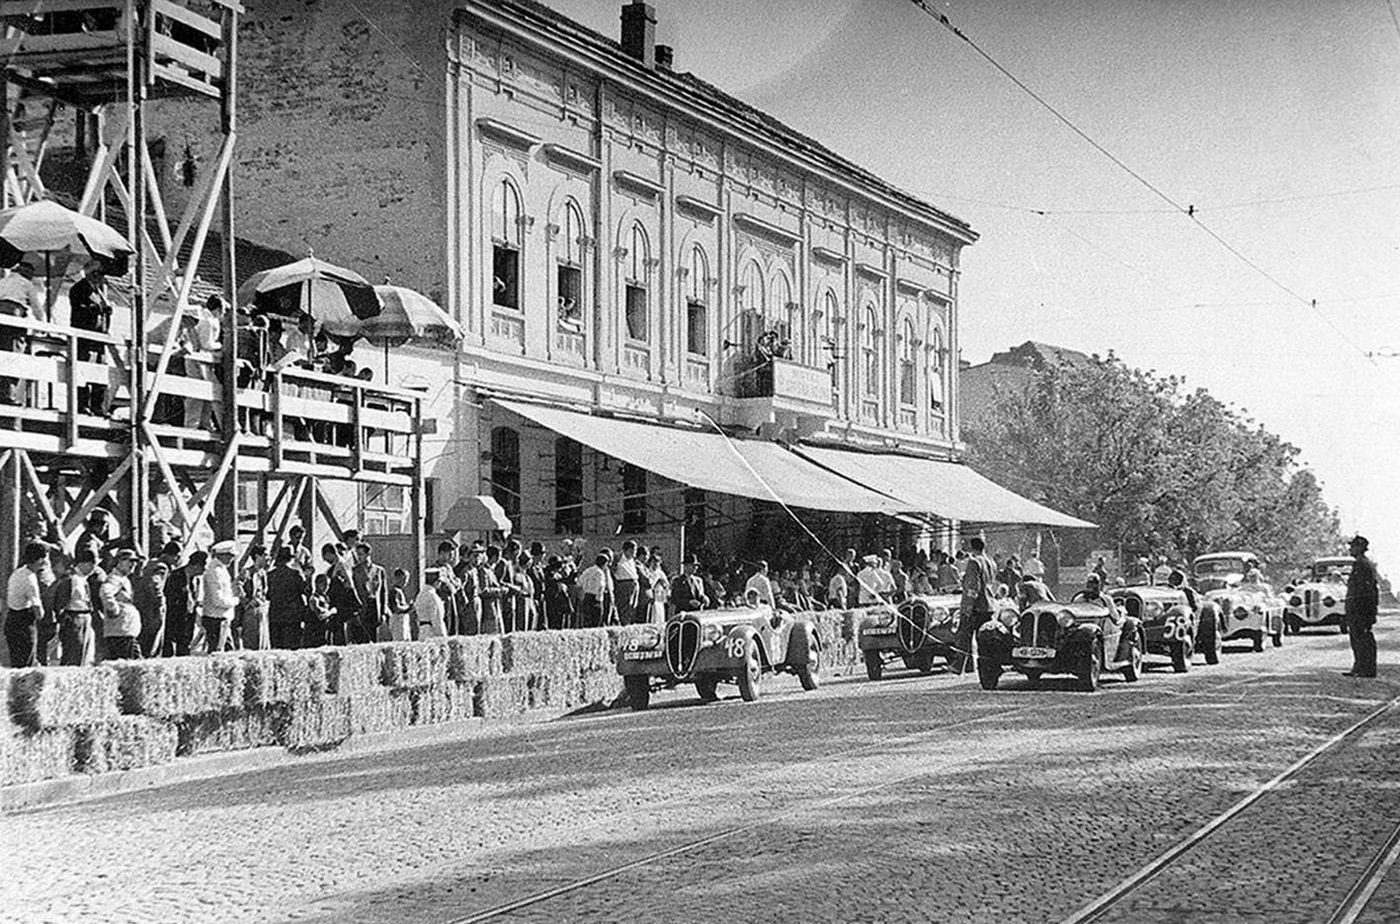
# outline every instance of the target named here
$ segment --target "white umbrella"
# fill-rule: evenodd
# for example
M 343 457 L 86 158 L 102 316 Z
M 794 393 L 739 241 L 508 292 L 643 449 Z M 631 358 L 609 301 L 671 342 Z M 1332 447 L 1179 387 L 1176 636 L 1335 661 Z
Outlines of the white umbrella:
M 370 342 L 387 346 L 418 340 L 432 341 L 447 346 L 455 346 L 463 340 L 465 333 L 446 311 L 425 295 L 408 288 L 386 284 L 373 286 L 383 307 L 378 316 L 364 320 L 359 333 Z
M 373 287 L 359 274 L 309 256 L 302 260 L 255 274 L 247 279 L 238 290 L 239 303 L 253 302 L 265 311 L 283 314 L 304 313 L 310 315 L 322 330 L 333 336 L 358 336 L 361 331 L 361 321 L 378 315 L 382 307 Z
M 121 233 L 96 219 L 85 216 L 52 201 L 42 200 L 27 205 L 0 211 L 0 238 L 20 251 L 49 253 L 64 252 L 112 258 L 122 254 L 132 254 L 133 249 Z

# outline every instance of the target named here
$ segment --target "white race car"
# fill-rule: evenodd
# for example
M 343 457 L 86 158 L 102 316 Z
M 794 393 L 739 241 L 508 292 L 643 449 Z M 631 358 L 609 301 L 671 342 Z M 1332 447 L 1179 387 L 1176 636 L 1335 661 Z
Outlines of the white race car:
M 1258 556 L 1251 552 L 1233 551 L 1198 556 L 1193 563 L 1193 581 L 1206 600 L 1220 610 L 1221 641 L 1248 639 L 1252 641 L 1256 652 L 1262 650 L 1265 637 L 1270 638 L 1276 648 L 1281 646 L 1284 629 L 1283 610 L 1285 600 L 1275 594 L 1272 587 L 1261 580 L 1249 581 L 1246 577 L 1260 570 Z
M 1342 633 L 1346 633 L 1345 605 L 1347 584 L 1353 562 L 1352 558 L 1345 556 L 1331 556 L 1317 559 L 1304 577 L 1296 583 L 1285 587 L 1284 623 L 1287 630 L 1295 634 L 1304 628 L 1337 625 Z

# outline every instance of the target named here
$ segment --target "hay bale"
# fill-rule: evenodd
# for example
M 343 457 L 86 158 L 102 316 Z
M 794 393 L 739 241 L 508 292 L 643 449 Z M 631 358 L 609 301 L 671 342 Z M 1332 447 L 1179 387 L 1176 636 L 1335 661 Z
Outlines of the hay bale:
M 487 678 L 476 685 L 473 707 L 474 715 L 484 718 L 498 718 L 523 714 L 529 710 L 531 701 L 530 680 L 529 676 L 520 676 L 499 676 Z
M 118 716 L 119 681 L 117 671 L 108 666 L 85 667 L 30 668 L 11 672 L 9 683 L 9 711 L 14 722 L 32 730 L 71 726 L 100 722 Z
M 350 697 L 338 695 L 319 695 L 292 703 L 285 729 L 283 743 L 291 750 L 297 752 L 332 747 L 348 739 L 352 735 L 351 702 Z
M 176 727 L 173 723 L 143 716 L 121 716 L 108 722 L 80 727 L 76 732 L 75 766 L 78 771 L 91 774 L 121 771 L 167 763 L 174 760 L 177 754 L 179 735 Z
M 423 688 L 447 683 L 449 678 L 449 664 L 452 654 L 450 643 L 445 640 L 428 640 L 426 641 L 389 643 L 379 646 L 380 652 L 381 680 L 383 684 L 398 689 L 410 689 Z
M 549 672 L 558 668 L 559 663 L 568 659 L 568 648 L 565 639 L 568 633 L 561 631 L 546 631 L 513 634 L 502 637 L 502 666 L 505 673 L 528 674 Z
M 417 725 L 428 725 L 462 721 L 474 717 L 474 704 L 477 682 L 473 681 L 466 683 L 448 682 L 427 688 L 414 689 L 410 694 L 413 709 L 412 724 Z
M 76 731 L 72 728 L 54 728 L 0 736 L 0 787 L 59 778 L 71 774 L 75 765 L 75 751 Z
M 413 702 L 409 691 L 378 688 L 357 693 L 348 697 L 351 733 L 357 735 L 378 733 L 403 729 L 413 724 Z
M 616 654 L 613 648 L 612 634 L 606 629 L 586 629 L 567 632 L 574 650 L 575 665 L 581 673 L 614 666 Z
M 326 692 L 345 695 L 377 690 L 381 683 L 380 651 L 377 645 L 356 645 L 351 646 L 323 648 L 316 650 L 325 661 Z
M 623 686 L 622 678 L 611 665 L 603 669 L 587 671 L 580 678 L 580 705 L 588 705 L 600 703 L 611 703 L 622 694 Z
M 244 655 L 245 673 L 245 704 L 250 707 L 301 702 L 325 694 L 327 685 L 325 660 L 319 653 L 296 651 L 263 651 Z
M 449 653 L 448 676 L 451 680 L 461 683 L 498 675 L 503 672 L 503 658 L 501 638 L 497 636 L 456 636 L 448 640 Z
M 178 753 L 184 755 L 223 751 L 241 750 L 281 744 L 285 739 L 290 709 L 283 705 L 245 709 L 232 709 L 186 717 L 178 723 L 179 736 Z
M 195 716 L 241 708 L 245 700 L 245 660 L 239 655 L 230 653 L 211 656 L 174 658 L 122 663 L 115 668 L 120 677 L 121 705 L 123 713 L 166 718 Z

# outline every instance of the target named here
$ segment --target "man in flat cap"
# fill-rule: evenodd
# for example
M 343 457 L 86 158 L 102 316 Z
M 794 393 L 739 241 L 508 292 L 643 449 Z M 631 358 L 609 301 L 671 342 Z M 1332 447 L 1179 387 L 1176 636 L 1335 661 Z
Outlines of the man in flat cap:
M 1344 612 L 1354 659 L 1353 668 L 1344 675 L 1362 678 L 1375 678 L 1377 671 L 1377 650 L 1373 630 L 1377 615 L 1379 598 L 1377 572 L 1374 564 L 1366 555 L 1370 542 L 1364 537 L 1356 534 L 1350 542 L 1349 551 L 1355 560 L 1349 577 Z

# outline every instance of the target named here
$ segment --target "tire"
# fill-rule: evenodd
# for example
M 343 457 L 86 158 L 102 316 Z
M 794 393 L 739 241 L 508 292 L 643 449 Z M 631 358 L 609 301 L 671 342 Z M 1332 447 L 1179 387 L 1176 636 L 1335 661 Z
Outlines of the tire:
M 1265 634 L 1262 628 L 1254 634 L 1253 643 L 1253 652 L 1262 652 L 1264 648 L 1264 640 Z
M 1042 678 L 1042 672 L 1039 670 L 1027 670 L 1024 674 L 1028 683 L 1033 686 L 1039 684 Z
M 1144 648 L 1142 636 L 1139 632 L 1135 637 L 1130 648 L 1130 656 L 1128 664 L 1121 670 L 1126 682 L 1133 683 L 1138 681 L 1143 674 Z
M 992 691 L 996 690 L 1002 670 L 1000 665 L 990 661 L 979 661 L 977 671 L 980 685 L 983 690 Z
M 1283 646 L 1283 632 L 1281 627 L 1280 630 L 1271 635 L 1271 642 L 1273 647 L 1278 648 Z
M 820 649 L 814 645 L 809 648 L 809 659 L 807 663 L 795 667 L 794 671 L 804 691 L 815 691 L 819 685 L 819 676 L 821 668 Z
M 712 675 L 706 675 L 698 678 L 695 682 L 695 686 L 700 699 L 705 702 L 713 702 L 718 699 L 717 686 L 718 688 L 719 678 Z
M 762 663 L 759 652 L 757 640 L 750 638 L 746 646 L 745 663 L 737 679 L 740 694 L 742 699 L 747 702 L 752 702 L 758 699 L 761 691 L 762 671 Z
M 1219 665 L 1223 651 L 1223 644 L 1219 628 L 1218 622 L 1214 622 L 1209 628 L 1201 643 L 1201 647 L 1207 665 Z
M 644 711 L 649 707 L 650 693 L 650 677 L 643 675 L 625 675 L 624 680 L 624 688 L 630 706 L 633 711 Z
M 1173 671 L 1177 673 L 1185 673 L 1189 671 L 1193 652 L 1189 637 L 1173 644 L 1171 650 L 1171 659 Z
M 927 675 L 932 673 L 934 668 L 935 655 L 932 650 L 927 649 L 918 653 L 912 657 L 911 669 L 918 671 L 920 674 Z
M 1299 635 L 1301 631 L 1301 625 L 1298 619 L 1291 617 L 1287 617 L 1284 623 L 1284 629 L 1287 634 Z
M 879 651 L 871 650 L 866 650 L 863 654 L 868 679 L 874 681 L 880 680 L 883 674 L 883 659 Z
M 1094 692 L 1098 688 L 1102 667 L 1102 642 L 1095 641 L 1091 649 L 1089 663 L 1086 668 L 1078 674 L 1080 690 L 1084 692 Z
M 1341 635 L 1347 635 L 1349 627 L 1345 619 L 1339 621 L 1339 630 Z

